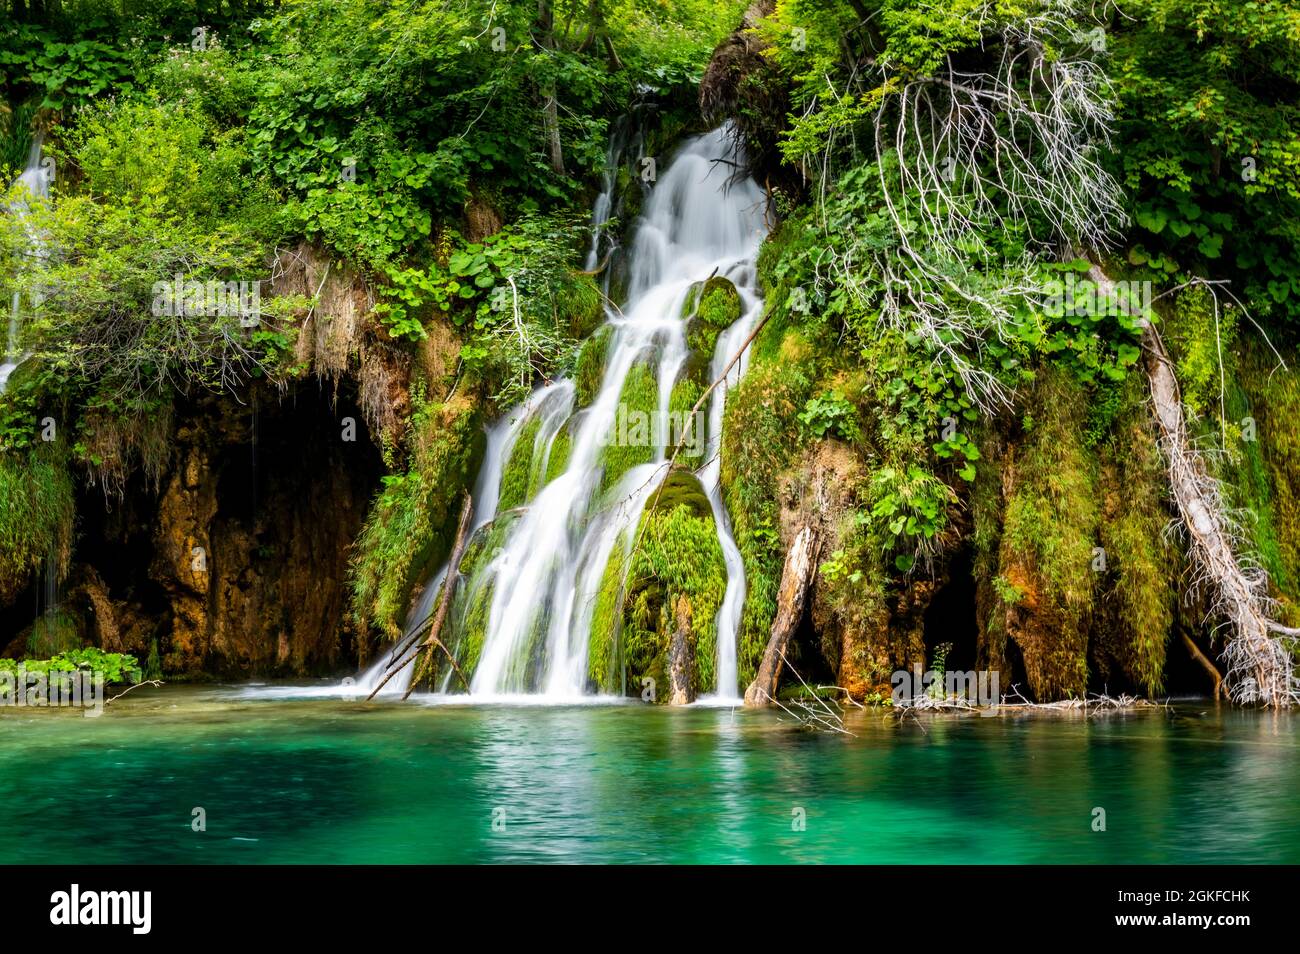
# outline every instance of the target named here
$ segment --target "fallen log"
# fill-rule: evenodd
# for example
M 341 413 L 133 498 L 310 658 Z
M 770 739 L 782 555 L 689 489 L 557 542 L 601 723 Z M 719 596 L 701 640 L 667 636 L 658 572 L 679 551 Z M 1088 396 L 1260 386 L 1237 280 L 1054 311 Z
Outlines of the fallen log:
M 451 652 L 439 637 L 452 602 L 473 508 L 472 498 L 467 490 L 461 513 L 455 542 L 449 561 L 440 599 L 439 607 L 429 634 L 422 647 L 425 657 L 415 674 L 402 698 L 404 702 L 419 683 L 430 666 L 433 648 L 440 648 L 446 656 L 468 692 L 469 684 Z
M 803 614 L 816 569 L 816 562 L 820 544 L 820 535 L 810 526 L 805 526 L 798 533 L 787 554 L 777 598 L 777 610 L 770 637 L 755 678 L 745 692 L 744 701 L 745 706 L 763 706 L 774 702 L 785 657 L 785 649 Z
M 1266 575 L 1260 568 L 1243 566 L 1235 548 L 1239 533 L 1231 519 L 1218 484 L 1188 436 L 1183 406 L 1174 368 L 1159 332 L 1149 320 L 1143 322 L 1142 344 L 1154 412 L 1160 435 L 1159 445 L 1166 464 L 1171 493 L 1189 542 L 1189 554 L 1198 573 L 1194 585 L 1204 585 L 1211 595 L 1212 612 L 1223 619 L 1228 630 L 1221 656 L 1229 700 L 1237 704 L 1261 703 L 1273 708 L 1289 707 L 1300 701 L 1300 688 L 1289 651 L 1276 634 L 1292 635 L 1296 633 L 1272 620 Z M 1114 282 L 1095 263 L 1088 274 L 1109 300 L 1119 301 Z
M 409 648 L 416 643 L 425 626 L 430 622 L 429 618 L 419 622 L 407 637 L 400 651 L 393 651 L 394 660 L 384 677 L 366 698 L 367 702 L 372 700 L 394 677 L 420 656 L 421 652 L 434 646 L 441 647 L 451 661 L 453 667 L 468 690 L 469 685 L 451 653 L 441 641 L 439 635 L 448 610 L 472 512 L 472 499 L 467 491 L 461 513 L 456 539 L 439 599 L 439 605 L 428 637 L 415 648 L 414 652 L 408 652 Z M 407 699 L 423 672 L 423 666 L 413 678 L 410 686 L 402 698 Z
M 1222 677 L 1218 670 L 1209 659 L 1193 641 L 1188 633 L 1180 628 L 1180 634 L 1183 642 L 1193 659 L 1203 667 L 1211 678 L 1213 683 L 1213 695 L 1216 702 L 1222 698 Z

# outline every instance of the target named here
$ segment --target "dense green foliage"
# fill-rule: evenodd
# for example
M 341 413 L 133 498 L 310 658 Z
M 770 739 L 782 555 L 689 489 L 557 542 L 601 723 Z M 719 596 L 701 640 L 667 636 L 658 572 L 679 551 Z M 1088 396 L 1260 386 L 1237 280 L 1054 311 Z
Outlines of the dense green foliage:
M 1162 457 L 1144 401 L 1143 331 L 1155 321 L 1171 351 L 1192 431 L 1285 620 L 1300 614 L 1300 445 L 1293 433 L 1300 392 L 1278 359 L 1293 355 L 1300 288 L 1300 13 L 1286 0 L 1135 0 L 1098 5 L 1068 0 L 774 0 L 746 39 L 755 50 L 716 71 L 758 180 L 769 188 L 771 230 L 757 265 L 767 311 L 744 378 L 727 399 L 719 470 L 748 584 L 738 650 L 742 687 L 757 668 L 773 617 L 789 533 L 811 519 L 825 538 L 812 615 L 821 659 L 854 694 L 876 693 L 892 668 L 946 658 L 926 611 L 957 575 L 973 577 L 978 660 L 1015 669 L 1037 697 L 1074 696 L 1113 678 L 1152 694 L 1164 688 L 1170 639 L 1200 597 L 1182 592 L 1183 551 L 1171 534 Z M 697 89 L 716 44 L 741 20 L 742 0 L 292 0 L 201 8 L 181 0 L 69 0 L 53 10 L 24 5 L 0 30 L 0 168 L 13 181 L 39 129 L 55 171 L 52 202 L 34 203 L 13 183 L 0 224 L 0 276 L 17 297 L 22 362 L 0 399 L 0 605 L 11 600 L 50 562 L 61 579 L 70 566 L 78 477 L 119 494 L 136 467 L 156 484 L 168 461 L 172 406 L 204 392 L 242 399 L 251 382 L 351 376 L 363 398 L 395 415 L 374 438 L 389 469 L 352 552 L 352 616 L 362 632 L 399 634 L 412 592 L 450 548 L 460 501 L 480 459 L 482 423 L 560 373 L 573 376 L 575 409 L 588 408 L 601 388 L 611 331 L 599 327 L 626 274 L 577 271 L 614 122 L 641 103 L 647 154 L 666 155 L 696 120 Z M 711 686 L 724 570 L 708 514 L 675 500 L 644 516 L 637 549 L 614 552 L 596 602 L 588 677 L 606 689 L 646 673 L 665 680 L 670 638 L 689 623 L 694 688 Z M 716 275 L 690 289 L 682 316 L 691 353 L 667 403 L 679 418 L 703 395 L 718 338 L 743 306 L 735 286 Z M 602 494 L 655 452 L 627 430 L 652 420 L 662 395 L 650 366 L 638 363 L 623 384 L 615 430 L 601 451 Z M 522 426 L 502 473 L 500 511 L 523 506 L 569 462 L 571 431 L 544 434 L 538 415 Z M 511 518 L 501 517 L 470 545 L 454 649 L 467 672 L 477 664 L 492 594 L 481 571 Z M 330 273 L 346 276 L 360 316 L 336 365 L 321 367 L 303 341 L 333 320 L 321 295 Z M 614 234 L 624 234 L 644 194 L 628 168 L 616 170 Z M 308 251 L 327 269 L 316 287 L 290 289 L 287 276 Z M 75 628 L 51 613 L 31 633 L 51 653 Z M 1130 285 L 1110 301 L 1087 280 L 1094 264 Z M 214 292 L 259 287 L 253 320 L 244 297 L 212 306 Z M 699 468 L 704 455 L 684 451 L 678 466 Z
M 20 666 L 29 672 L 51 674 L 84 670 L 102 674 L 106 683 L 134 682 L 141 677 L 141 669 L 136 659 L 128 654 L 106 652 L 95 647 L 71 649 L 58 653 L 47 659 L 28 659 L 21 661 L 0 657 L 0 671 L 16 671 Z
M 300 0 L 209 8 L 178 0 L 68 0 L 60 5 L 15 5 L 16 19 L 0 25 L 0 163 L 7 183 L 24 164 L 38 132 L 53 163 L 52 201 L 0 220 L 0 274 L 18 292 L 22 363 L 0 400 L 0 468 L 20 481 L 42 417 L 53 414 L 86 478 L 120 494 L 130 473 L 142 464 L 155 482 L 168 462 L 170 409 L 177 398 L 209 392 L 241 398 L 254 378 L 279 385 L 315 371 L 299 342 L 300 329 L 325 307 L 315 286 L 289 293 L 278 286 L 308 244 L 320 249 L 334 275 L 360 275 L 370 300 L 364 322 L 326 373 L 350 372 L 372 387 L 359 363 L 363 348 L 396 346 L 421 365 L 431 328 L 443 354 L 451 347 L 451 398 L 437 379 L 419 385 L 439 398 L 409 402 L 415 415 L 378 435 L 392 468 L 353 555 L 356 617 L 388 633 L 399 623 L 412 585 L 448 544 L 446 520 L 473 465 L 473 435 L 487 406 L 502 408 L 567 366 L 604 316 L 604 300 L 594 278 L 573 270 L 586 235 L 589 190 L 604 165 L 610 123 L 636 98 L 655 100 L 667 115 L 690 104 L 708 55 L 743 4 L 688 0 L 582 0 L 474 2 L 470 0 Z M 0 587 L 11 598 L 47 555 L 57 523 L 62 573 L 71 547 L 71 488 L 62 486 L 57 505 L 34 491 L 7 495 Z M 564 466 L 568 434 L 558 435 L 550 468 Z M 598 351 L 590 350 L 585 373 L 599 377 Z M 27 200 L 14 185 L 5 201 Z M 30 255 L 35 239 L 49 254 Z

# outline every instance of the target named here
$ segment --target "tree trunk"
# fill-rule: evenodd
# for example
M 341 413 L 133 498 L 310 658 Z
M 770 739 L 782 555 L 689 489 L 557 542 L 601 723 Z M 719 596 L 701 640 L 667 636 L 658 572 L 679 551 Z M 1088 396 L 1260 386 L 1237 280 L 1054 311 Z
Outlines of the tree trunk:
M 458 526 L 457 534 L 444 579 L 439 607 L 428 636 L 423 645 L 425 656 L 403 696 L 403 702 L 407 699 L 431 667 L 432 658 L 435 648 L 441 649 L 469 692 L 469 684 L 450 650 L 439 638 L 454 596 L 455 589 L 473 510 L 472 496 L 466 491 Z
M 1216 702 L 1220 701 L 1222 694 L 1222 678 L 1217 669 L 1194 642 L 1189 634 L 1180 628 L 1180 634 L 1183 642 L 1193 659 L 1203 667 L 1212 680 L 1213 688 L 1213 695 Z
M 802 617 L 816 569 L 816 560 L 820 545 L 820 536 L 811 526 L 804 526 L 796 537 L 787 554 L 778 595 L 777 613 L 772 628 L 770 638 L 754 680 L 745 692 L 744 703 L 747 707 L 768 705 L 775 699 L 787 644 Z
M 690 640 L 692 621 L 690 602 L 685 595 L 681 595 L 674 606 L 675 630 L 672 636 L 669 651 L 670 705 L 687 705 L 695 700 L 691 689 L 691 653 Z
M 1217 483 L 1187 435 L 1183 407 L 1173 365 L 1156 328 L 1149 321 L 1145 324 L 1142 341 L 1153 407 L 1160 433 L 1160 445 L 1167 467 L 1171 492 L 1188 539 L 1190 556 L 1197 571 L 1196 583 L 1209 587 L 1215 613 L 1226 620 L 1229 630 L 1221 657 L 1226 667 L 1225 679 L 1230 700 L 1239 704 L 1261 703 L 1270 707 L 1291 707 L 1300 695 L 1289 650 L 1275 634 L 1295 634 L 1271 619 L 1266 578 L 1262 571 L 1246 571 L 1234 551 L 1235 534 Z M 1115 284 L 1094 264 L 1089 275 L 1109 300 L 1114 300 Z
M 550 164 L 552 171 L 559 175 L 563 175 L 565 171 L 558 119 L 557 91 L 553 81 L 548 81 L 541 85 L 540 91 L 543 98 L 543 133 Z M 548 0 L 539 0 L 537 17 L 538 43 L 545 50 L 553 52 L 555 48 L 553 13 Z

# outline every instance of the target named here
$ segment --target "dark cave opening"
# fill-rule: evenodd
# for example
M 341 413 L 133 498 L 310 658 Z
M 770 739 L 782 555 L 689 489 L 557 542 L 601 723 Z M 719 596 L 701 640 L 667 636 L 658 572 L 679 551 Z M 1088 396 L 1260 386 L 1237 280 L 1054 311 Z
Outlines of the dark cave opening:
M 203 560 L 211 577 L 202 611 L 212 619 L 212 643 L 192 652 L 223 654 L 211 664 L 217 672 L 296 674 L 349 669 L 357 651 L 346 619 L 348 556 L 384 472 L 383 459 L 365 424 L 355 389 L 349 381 L 334 387 L 311 379 L 282 392 L 261 385 L 236 400 L 224 396 L 176 402 L 168 459 L 159 487 L 153 486 L 137 466 L 127 478 L 120 498 L 78 476 L 71 571 L 60 587 L 60 606 L 72 614 L 85 643 L 101 643 L 105 630 L 96 618 L 95 594 L 104 594 L 113 606 L 111 650 L 135 653 L 142 663 L 156 640 L 165 656 L 174 628 L 178 558 L 160 549 L 160 539 L 170 533 L 205 541 Z M 44 574 L 36 574 L 26 590 L 0 614 L 0 649 L 24 650 L 14 642 L 46 608 Z
M 810 686 L 835 684 L 836 676 L 831 660 L 835 654 L 828 651 L 813 621 L 811 607 L 814 597 L 810 594 L 795 631 L 791 635 L 786 651 L 789 666 L 784 667 L 780 681 L 780 689 L 784 691 L 801 687 L 800 678 Z M 738 690 L 743 694 L 747 686 L 742 685 Z
M 935 592 L 924 613 L 923 630 L 927 666 L 933 665 L 937 648 L 946 643 L 952 645 L 945 659 L 945 670 L 974 671 L 978 664 L 978 627 L 976 609 L 976 587 L 973 571 L 973 555 L 969 547 L 964 547 L 954 555 L 949 564 L 946 579 Z

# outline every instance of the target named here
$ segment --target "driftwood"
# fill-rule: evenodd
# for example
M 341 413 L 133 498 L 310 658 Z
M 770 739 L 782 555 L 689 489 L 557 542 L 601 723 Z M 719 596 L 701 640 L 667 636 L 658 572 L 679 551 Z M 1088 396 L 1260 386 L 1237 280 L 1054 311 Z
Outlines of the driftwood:
M 1213 613 L 1225 620 L 1228 632 L 1222 654 L 1230 700 L 1239 704 L 1261 703 L 1272 708 L 1288 707 L 1300 700 L 1300 692 L 1289 651 L 1278 635 L 1297 636 L 1300 632 L 1282 626 L 1271 618 L 1271 602 L 1267 593 L 1267 578 L 1261 569 L 1243 564 L 1235 549 L 1240 535 L 1229 514 L 1219 487 L 1187 433 L 1183 405 L 1173 366 L 1158 330 L 1145 319 L 1142 340 L 1149 385 L 1172 495 L 1189 542 L 1189 554 L 1197 571 L 1196 584 L 1205 586 L 1211 596 Z M 1111 300 L 1118 300 L 1114 284 L 1095 263 L 1088 275 Z
M 1205 669 L 1212 679 L 1214 698 L 1216 702 L 1222 698 L 1222 677 L 1218 670 L 1211 661 L 1200 649 L 1191 638 L 1188 633 L 1180 629 L 1180 634 L 1183 642 L 1192 657 Z
M 842 716 L 830 707 L 822 696 L 811 688 L 785 656 L 782 651 L 780 660 L 795 676 L 811 698 L 811 702 L 801 699 L 789 699 L 789 706 L 774 695 L 770 701 L 794 719 L 801 729 L 813 731 L 828 731 L 853 736 L 845 727 Z M 846 689 L 836 686 L 819 688 L 832 688 L 841 692 L 860 709 L 864 708 L 852 700 Z M 837 701 L 836 706 L 842 710 Z
M 156 688 L 164 684 L 163 680 L 159 679 L 152 679 L 150 680 L 144 680 L 128 687 L 121 692 L 105 700 L 105 705 L 111 703 L 124 696 L 133 690 L 144 686 L 148 686 Z
M 810 526 L 805 526 L 799 532 L 787 553 L 777 599 L 777 611 L 769 640 L 755 678 L 744 694 L 745 706 L 763 706 L 775 700 L 782 667 L 785 661 L 785 649 L 803 614 L 816 569 L 816 561 L 820 545 L 820 535 Z
M 448 564 L 436 617 L 422 648 L 425 655 L 403 697 L 403 701 L 407 699 L 430 667 L 434 648 L 440 648 L 446 656 L 468 692 L 469 684 L 450 650 L 441 639 L 440 635 L 452 602 L 473 509 L 472 497 L 467 490 L 461 513 L 456 538 Z
M 461 513 L 455 542 L 440 596 L 438 608 L 435 616 L 421 621 L 414 627 L 399 650 L 395 648 L 390 666 L 384 677 L 366 698 L 367 702 L 372 700 L 393 678 L 426 651 L 431 653 L 434 647 L 442 648 L 468 691 L 469 684 L 450 651 L 441 640 L 439 635 L 447 614 L 454 591 L 455 582 L 466 539 L 472 508 L 472 497 L 466 493 Z M 407 699 L 428 665 L 425 657 L 402 698 Z M 428 636 L 412 652 L 408 652 L 431 619 L 433 623 Z

